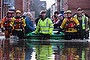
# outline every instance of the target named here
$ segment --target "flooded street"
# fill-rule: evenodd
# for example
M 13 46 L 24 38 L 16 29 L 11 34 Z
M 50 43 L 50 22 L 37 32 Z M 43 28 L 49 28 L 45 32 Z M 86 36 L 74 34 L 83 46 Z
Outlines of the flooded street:
M 40 41 L 42 40 L 37 40 L 23 39 L 19 40 L 13 37 L 12 37 L 9 39 L 4 39 L 4 36 L 3 36 L 0 41 L 0 60 L 76 60 L 74 59 L 79 60 L 88 60 L 90 59 L 89 56 L 90 50 L 89 46 L 90 46 L 89 40 L 67 40 L 69 41 L 65 40 L 44 40 Z

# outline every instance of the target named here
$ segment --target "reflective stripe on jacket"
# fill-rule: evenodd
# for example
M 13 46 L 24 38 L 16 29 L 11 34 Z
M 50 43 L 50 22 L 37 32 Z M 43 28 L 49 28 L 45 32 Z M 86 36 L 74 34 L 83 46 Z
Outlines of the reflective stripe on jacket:
M 82 29 L 89 29 L 89 20 L 87 16 L 83 15 L 82 16 L 82 20 L 81 24 L 82 22 L 81 26 L 82 24 Z M 78 16 L 77 15 L 73 16 L 78 19 L 79 22 Z
M 39 20 L 36 28 L 35 33 L 39 33 L 38 32 L 40 33 L 47 34 L 52 34 L 52 32 L 54 27 L 53 26 L 52 20 L 48 18 L 47 17 L 44 21 L 40 19 Z

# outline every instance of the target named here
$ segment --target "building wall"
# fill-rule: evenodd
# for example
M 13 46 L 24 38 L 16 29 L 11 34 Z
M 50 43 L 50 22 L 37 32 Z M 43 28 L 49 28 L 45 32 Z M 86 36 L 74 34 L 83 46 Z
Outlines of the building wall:
M 51 18 L 53 16 L 55 11 L 56 11 L 55 4 L 55 3 L 51 6 L 50 13 Z
M 2 8 L 1 5 L 2 4 L 1 0 L 0 1 L 0 19 L 2 18 L 1 14 L 2 16 L 1 11 L 2 13 L 1 8 Z
M 63 7 L 64 11 L 68 10 L 66 9 L 70 9 L 74 12 L 72 13 L 76 12 L 76 9 L 80 7 L 81 8 L 84 10 L 85 10 L 86 14 L 88 14 L 90 17 L 90 1 L 88 0 L 54 0 L 56 1 L 55 5 L 56 3 L 57 10 L 58 12 L 60 8 L 60 11 Z M 60 7 L 59 5 L 60 3 Z
M 68 0 L 68 7 L 69 5 L 68 9 L 70 9 L 74 11 L 76 11 L 76 9 L 80 7 L 81 8 L 84 10 L 85 10 L 86 14 L 88 14 L 90 17 L 90 1 L 88 0 L 78 0 L 72 1 L 74 0 Z
M 46 1 L 40 1 L 39 6 L 40 6 L 40 10 L 46 10 Z
M 23 13 L 23 0 L 15 0 L 15 9 L 17 10 L 18 9 L 22 11 Z
M 44 1 L 43 2 L 39 0 L 31 0 L 31 3 L 30 3 L 30 11 L 35 11 L 35 17 L 37 18 L 39 15 L 41 10 L 44 10 L 45 9 L 46 10 L 46 2 Z M 44 4 L 43 6 L 41 5 Z M 45 6 L 44 5 L 45 5 Z M 43 6 L 44 6 L 44 7 Z
M 26 12 L 30 12 L 30 1 L 32 0 L 23 0 L 23 11 Z
M 68 8 L 68 0 L 63 0 L 63 8 L 65 12 Z

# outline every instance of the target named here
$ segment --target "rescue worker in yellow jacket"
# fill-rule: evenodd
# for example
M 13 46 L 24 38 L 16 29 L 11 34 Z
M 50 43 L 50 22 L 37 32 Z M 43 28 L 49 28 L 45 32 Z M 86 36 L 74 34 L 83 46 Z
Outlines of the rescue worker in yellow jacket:
M 65 39 L 74 39 L 79 37 L 77 37 L 78 33 L 77 35 L 78 30 L 77 29 L 79 25 L 79 22 L 76 18 L 72 17 L 72 13 L 71 10 L 67 10 L 66 13 L 67 11 L 67 17 L 65 18 L 64 19 L 60 27 L 60 28 L 65 30 Z
M 20 39 L 23 38 L 24 34 L 24 29 L 26 25 L 25 21 L 21 15 L 21 11 L 20 10 L 16 10 L 16 15 L 13 19 L 13 30 L 12 34 L 18 36 Z
M 54 27 L 53 28 L 53 23 L 51 19 L 47 17 L 46 16 L 46 11 L 44 10 L 42 10 L 40 14 L 42 15 L 41 19 L 39 19 L 35 32 L 35 34 L 40 33 L 40 37 L 41 41 L 43 39 L 49 39 L 51 34 L 52 34 L 53 29 Z

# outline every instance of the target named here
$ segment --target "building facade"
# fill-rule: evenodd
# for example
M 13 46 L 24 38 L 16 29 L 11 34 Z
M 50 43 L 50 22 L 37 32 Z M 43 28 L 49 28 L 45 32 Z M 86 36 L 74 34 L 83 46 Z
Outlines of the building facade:
M 53 16 L 55 11 L 57 11 L 55 3 L 52 5 L 51 4 L 50 13 L 51 18 Z
M 6 17 L 6 13 L 7 11 L 12 9 L 15 10 L 14 4 L 14 0 L 0 0 L 0 19 L 2 19 L 5 15 Z
M 21 10 L 23 13 L 23 0 L 15 0 L 15 9 L 17 10 Z
M 65 11 L 69 9 L 73 11 L 73 13 L 75 13 L 77 8 L 79 8 L 79 7 L 83 9 L 84 11 L 85 9 L 86 15 L 87 13 L 90 17 L 90 1 L 88 0 L 54 0 L 57 2 L 55 2 L 57 9 L 56 10 L 60 12 L 60 11 L 64 10 Z
M 0 19 L 2 19 L 2 0 L 0 0 Z
M 23 0 L 23 12 L 29 12 L 30 10 L 30 4 L 31 0 Z

